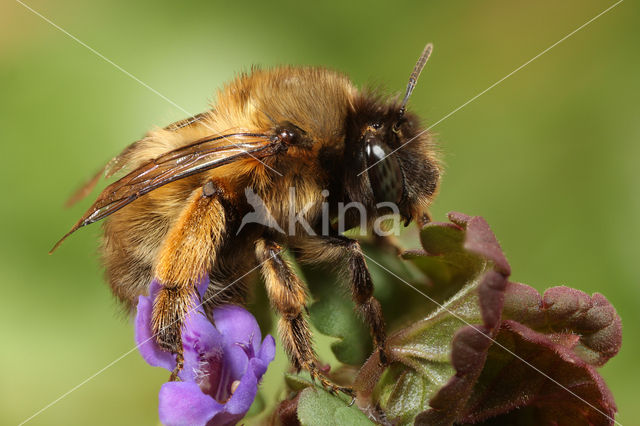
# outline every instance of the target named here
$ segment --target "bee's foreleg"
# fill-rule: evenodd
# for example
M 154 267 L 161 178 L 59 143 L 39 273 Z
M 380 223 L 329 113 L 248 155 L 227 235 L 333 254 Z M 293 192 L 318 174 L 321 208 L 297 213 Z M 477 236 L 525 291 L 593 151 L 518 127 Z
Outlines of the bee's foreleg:
M 279 323 L 279 333 L 285 349 L 294 367 L 298 370 L 304 369 L 310 373 L 312 379 L 317 380 L 327 389 L 331 392 L 339 391 L 352 395 L 351 389 L 335 385 L 325 377 L 318 368 L 310 330 L 305 316 L 306 298 L 305 286 L 295 274 L 291 267 L 280 255 L 281 247 L 274 242 L 259 240 L 256 244 L 256 254 L 259 262 L 269 298 L 273 306 L 281 316 Z
M 307 239 L 302 247 L 301 260 L 305 262 L 329 262 L 334 263 L 346 260 L 349 271 L 349 278 L 352 296 L 357 310 L 369 327 L 374 345 L 379 352 L 380 363 L 384 365 L 388 363 L 386 348 L 386 336 L 384 319 L 379 301 L 373 296 L 374 288 L 373 283 L 363 254 L 360 245 L 357 240 L 338 235 Z
M 177 367 L 172 376 L 173 380 L 182 367 L 183 353 L 181 331 L 183 321 L 188 312 L 197 307 L 198 299 L 195 287 L 206 274 L 208 274 L 225 226 L 225 214 L 223 206 L 217 196 L 208 195 L 206 191 L 198 189 L 191 194 L 185 207 L 168 234 L 160 250 L 155 267 L 155 277 L 163 287 L 154 300 L 152 316 L 152 326 L 157 343 L 165 350 L 175 353 L 177 357 Z

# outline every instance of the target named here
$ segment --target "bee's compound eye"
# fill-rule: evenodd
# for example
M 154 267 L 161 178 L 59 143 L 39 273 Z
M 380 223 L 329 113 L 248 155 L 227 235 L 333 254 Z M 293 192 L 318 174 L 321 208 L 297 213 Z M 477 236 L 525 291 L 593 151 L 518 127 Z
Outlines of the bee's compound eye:
M 365 142 L 365 156 L 368 169 L 368 174 L 371 186 L 376 202 L 392 202 L 397 203 L 401 200 L 403 192 L 403 177 L 398 160 L 385 145 L 385 144 L 376 138 L 371 138 Z

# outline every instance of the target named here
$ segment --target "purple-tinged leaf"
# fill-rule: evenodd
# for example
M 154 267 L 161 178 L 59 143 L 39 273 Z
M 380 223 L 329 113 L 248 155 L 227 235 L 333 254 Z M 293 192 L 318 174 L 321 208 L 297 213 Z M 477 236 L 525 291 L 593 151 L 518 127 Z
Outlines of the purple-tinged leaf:
M 600 294 L 589 296 L 583 292 L 565 287 L 551 288 L 542 297 L 534 288 L 509 282 L 510 267 L 496 239 L 484 219 L 451 212 L 449 218 L 452 223 L 431 223 L 421 233 L 424 252 L 414 251 L 404 255 L 428 276 L 434 286 L 426 296 L 443 301 L 442 306 L 388 338 L 391 367 L 385 369 L 378 364 L 378 354 L 374 353 L 360 370 L 355 385 L 358 392 L 358 404 L 365 412 L 381 406 L 389 421 L 395 424 L 443 425 L 473 423 L 510 424 L 612 424 L 616 409 L 611 393 L 595 369 L 617 353 L 621 344 L 621 322 L 612 305 Z M 448 291 L 453 295 L 445 299 L 439 299 Z
M 506 424 L 521 424 L 524 420 L 538 424 L 604 425 L 613 423 L 616 407 L 611 394 L 603 380 L 592 366 L 582 360 L 568 347 L 556 341 L 556 336 L 539 333 L 514 321 L 506 320 L 503 324 L 496 340 L 500 345 L 492 345 L 487 356 L 487 361 L 462 416 L 458 417 L 458 423 L 476 423 L 489 420 Z
M 601 366 L 618 352 L 622 341 L 621 321 L 614 308 L 603 295 L 596 293 L 592 297 L 581 291 L 564 286 L 548 289 L 541 298 L 538 292 L 525 285 L 510 283 L 505 295 L 505 305 L 503 317 L 517 321 L 530 327 L 534 330 L 555 335 L 555 339 L 565 339 L 575 353 L 587 363 L 597 366 Z

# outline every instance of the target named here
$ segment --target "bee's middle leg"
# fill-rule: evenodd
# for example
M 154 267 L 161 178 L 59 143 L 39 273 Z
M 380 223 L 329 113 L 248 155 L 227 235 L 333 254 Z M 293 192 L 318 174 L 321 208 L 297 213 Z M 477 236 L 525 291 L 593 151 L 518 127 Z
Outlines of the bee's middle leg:
M 318 380 L 324 388 L 333 393 L 340 391 L 353 397 L 353 391 L 349 388 L 338 386 L 334 384 L 324 376 L 317 366 L 316 354 L 313 348 L 312 336 L 305 316 L 306 304 L 306 291 L 303 283 L 295 274 L 291 267 L 280 255 L 281 247 L 274 242 L 259 240 L 256 244 L 256 252 L 257 258 L 260 263 L 268 295 L 273 307 L 280 313 L 279 326 L 279 333 L 285 349 L 294 367 L 298 371 L 303 369 L 309 372 L 313 380 Z

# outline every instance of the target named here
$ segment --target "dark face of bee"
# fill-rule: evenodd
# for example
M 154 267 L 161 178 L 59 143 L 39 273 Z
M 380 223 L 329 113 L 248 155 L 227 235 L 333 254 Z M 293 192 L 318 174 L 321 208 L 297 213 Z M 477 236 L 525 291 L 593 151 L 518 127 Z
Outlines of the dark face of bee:
M 362 202 L 372 210 L 381 203 L 393 203 L 397 205 L 403 218 L 408 221 L 417 213 L 417 203 L 433 195 L 437 187 L 439 176 L 439 171 L 426 133 L 421 133 L 416 117 L 408 113 L 401 116 L 399 109 L 395 104 L 364 97 L 347 119 L 345 149 L 345 191 L 350 201 Z

